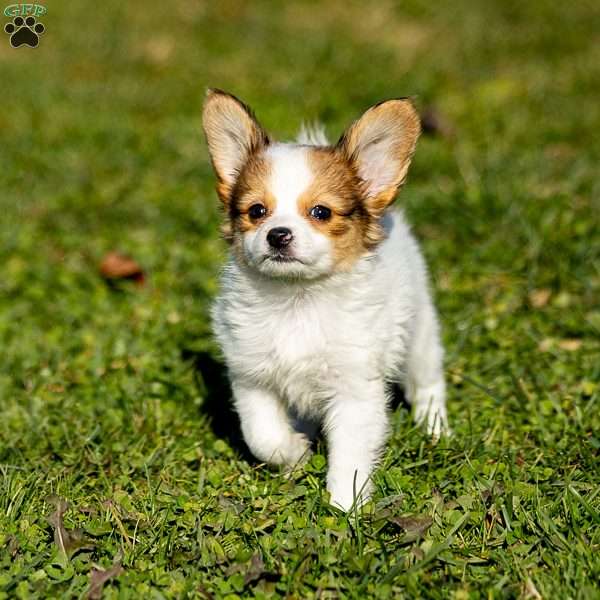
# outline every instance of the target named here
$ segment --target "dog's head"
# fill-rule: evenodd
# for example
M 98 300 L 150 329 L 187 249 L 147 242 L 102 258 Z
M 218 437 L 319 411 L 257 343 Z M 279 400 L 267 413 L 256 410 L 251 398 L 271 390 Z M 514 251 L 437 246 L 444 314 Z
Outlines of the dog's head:
M 381 219 L 405 178 L 420 130 L 420 120 L 411 102 L 405 99 L 390 100 L 373 106 L 348 128 L 336 145 L 286 144 L 273 142 L 262 128 L 249 108 L 233 96 L 218 90 L 209 90 L 204 107 L 203 124 L 214 169 L 218 181 L 217 190 L 227 215 L 223 230 L 239 260 L 268 276 L 312 279 L 348 269 L 362 256 L 374 248 L 383 238 Z

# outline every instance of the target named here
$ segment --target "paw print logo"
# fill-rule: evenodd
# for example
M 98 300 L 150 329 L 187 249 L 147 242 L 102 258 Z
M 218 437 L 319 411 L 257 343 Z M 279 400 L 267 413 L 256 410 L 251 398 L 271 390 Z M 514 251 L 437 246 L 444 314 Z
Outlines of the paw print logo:
M 39 36 L 43 34 L 45 30 L 44 25 L 36 20 L 34 16 L 29 16 L 25 19 L 19 16 L 17 16 L 10 22 L 5 25 L 4 31 L 10 35 L 10 43 L 15 48 L 24 45 L 34 48 L 39 44 Z

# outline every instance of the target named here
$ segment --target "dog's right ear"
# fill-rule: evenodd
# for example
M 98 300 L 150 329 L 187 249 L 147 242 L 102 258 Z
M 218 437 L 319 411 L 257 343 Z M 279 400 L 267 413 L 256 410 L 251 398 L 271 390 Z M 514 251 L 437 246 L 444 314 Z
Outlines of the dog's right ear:
M 203 111 L 203 126 L 213 167 L 218 180 L 217 191 L 224 204 L 228 201 L 232 189 L 243 167 L 251 155 L 269 143 L 268 136 L 255 118 L 250 108 L 234 96 L 217 89 L 208 89 Z

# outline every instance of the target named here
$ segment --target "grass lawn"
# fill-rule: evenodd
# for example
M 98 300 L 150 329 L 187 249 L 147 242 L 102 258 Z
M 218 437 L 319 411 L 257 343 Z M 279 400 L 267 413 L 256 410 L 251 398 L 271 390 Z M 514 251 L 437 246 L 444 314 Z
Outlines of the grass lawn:
M 486 2 L 309 2 L 70 2 L 53 0 L 41 20 L 46 27 L 38 48 L 11 48 L 6 34 L 0 42 L 1 103 L 0 132 L 0 598 L 274 598 L 600 598 L 600 9 L 597 2 L 506 1 Z M 393 434 L 375 481 L 376 493 L 362 515 L 344 515 L 328 505 L 325 490 L 325 448 L 321 443 L 309 464 L 290 479 L 251 460 L 239 439 L 207 314 L 226 249 L 218 234 L 219 209 L 199 121 L 204 89 L 210 85 L 230 90 L 254 106 L 265 126 L 283 138 L 293 136 L 303 119 L 322 119 L 333 138 L 368 105 L 388 97 L 412 95 L 439 125 L 421 139 L 407 184 L 399 196 L 429 261 L 446 342 L 452 438 L 433 446 L 402 405 L 393 412 Z M 145 271 L 145 283 L 103 280 L 98 265 L 108 251 L 130 254 Z

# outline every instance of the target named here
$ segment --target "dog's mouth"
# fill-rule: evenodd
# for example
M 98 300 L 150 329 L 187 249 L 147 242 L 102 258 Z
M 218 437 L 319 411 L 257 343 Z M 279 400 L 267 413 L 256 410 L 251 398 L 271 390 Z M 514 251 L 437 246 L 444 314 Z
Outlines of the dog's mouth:
M 278 252 L 279 253 L 268 254 L 264 256 L 262 261 L 263 263 L 268 261 L 276 263 L 296 263 L 305 264 L 303 260 L 295 256 Z
M 273 249 L 262 254 L 253 261 L 253 266 L 261 273 L 269 277 L 289 279 L 311 279 L 323 275 L 322 271 L 316 266 L 314 261 L 309 257 L 298 256 L 288 252 L 284 252 Z

